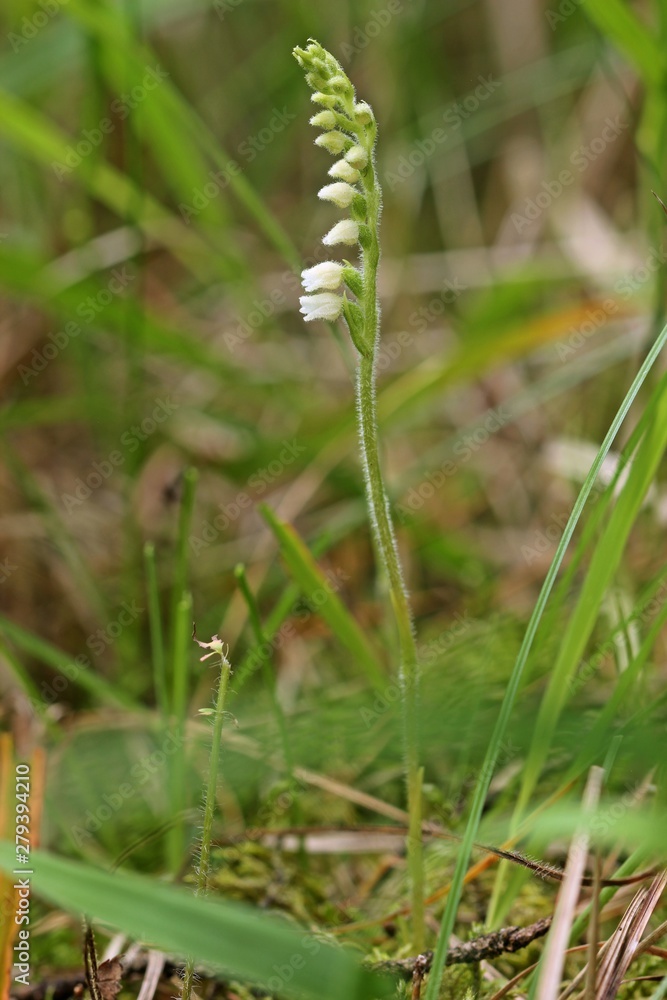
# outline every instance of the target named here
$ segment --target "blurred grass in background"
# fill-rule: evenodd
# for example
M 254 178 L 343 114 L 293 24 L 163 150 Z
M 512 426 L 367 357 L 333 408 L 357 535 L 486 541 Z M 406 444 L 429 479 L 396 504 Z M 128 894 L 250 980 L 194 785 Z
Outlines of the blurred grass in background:
M 2 368 L 2 718 L 22 746 L 46 738 L 52 747 L 46 844 L 110 862 L 135 839 L 198 802 L 202 764 L 194 709 L 208 701 L 212 680 L 188 666 L 190 618 L 203 638 L 219 632 L 238 671 L 231 693 L 239 730 L 228 735 L 222 808 L 231 831 L 257 815 L 281 823 L 296 815 L 275 804 L 297 765 L 337 776 L 358 789 L 401 803 L 396 701 L 373 566 L 351 408 L 353 352 L 324 328 L 307 329 L 297 314 L 298 270 L 315 259 L 332 213 L 314 197 L 328 165 L 306 124 L 311 107 L 290 49 L 315 35 L 339 58 L 380 122 L 379 173 L 384 186 L 380 408 L 387 477 L 414 604 L 424 669 L 423 753 L 432 811 L 454 827 L 464 813 L 528 616 L 590 462 L 664 317 L 664 216 L 649 191 L 663 195 L 667 108 L 663 93 L 667 5 L 517 0 L 440 4 L 409 0 L 313 4 L 257 0 L 8 3 L 3 9 L 0 69 Z M 664 717 L 663 490 L 660 440 L 644 441 L 632 502 L 613 523 L 623 446 L 628 458 L 661 406 L 660 372 L 654 372 L 604 473 L 533 650 L 492 801 L 511 812 L 527 753 L 533 768 L 523 784 L 523 806 L 535 805 L 603 753 L 610 725 L 625 724 L 618 787 L 640 781 L 656 762 L 648 720 Z M 160 770 L 135 776 L 141 792 L 93 831 L 83 821 L 163 739 L 160 683 L 179 706 L 194 749 L 167 787 Z M 580 624 L 561 672 L 569 680 L 544 745 L 536 746 L 533 726 L 571 612 Z M 325 822 L 353 822 L 352 806 L 334 798 L 309 805 L 310 787 L 299 808 Z M 153 543 L 165 657 L 160 657 L 160 632 L 144 569 L 145 543 Z M 610 575 L 580 590 L 600 537 Z M 139 847 L 129 863 L 146 870 L 163 867 L 152 842 Z M 320 570 L 293 537 L 257 508 L 263 502 L 295 528 Z M 242 562 L 257 607 L 255 622 L 233 571 Z M 199 470 L 191 504 L 182 504 L 186 469 Z M 655 400 L 634 440 L 633 431 L 652 390 Z M 185 844 L 177 839 L 165 851 L 172 864 Z M 442 882 L 441 848 L 429 877 Z M 289 721 L 287 745 L 275 700 Z M 596 730 L 601 705 L 615 705 Z

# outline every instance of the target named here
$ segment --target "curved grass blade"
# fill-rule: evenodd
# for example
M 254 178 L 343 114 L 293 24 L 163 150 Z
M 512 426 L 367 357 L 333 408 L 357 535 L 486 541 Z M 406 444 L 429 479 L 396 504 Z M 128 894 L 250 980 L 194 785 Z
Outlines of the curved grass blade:
M 105 872 L 88 865 L 63 859 L 43 851 L 33 851 L 31 855 L 33 889 L 54 904 L 72 912 L 85 913 L 139 940 L 178 956 L 192 955 L 197 963 L 224 970 L 230 974 L 267 987 L 271 992 L 286 996 L 305 996 L 322 1000 L 362 1000 L 391 995 L 392 981 L 365 971 L 350 953 L 323 943 L 309 933 L 241 904 L 198 898 L 182 889 L 121 871 Z M 15 868 L 15 848 L 7 841 L 0 843 L 0 867 L 9 873 Z
M 607 433 L 576 500 L 546 577 L 531 617 L 510 678 L 475 790 L 468 821 L 458 855 L 450 891 L 444 911 L 426 993 L 425 1000 L 437 1000 L 439 987 L 446 960 L 450 936 L 453 930 L 466 871 L 478 829 L 489 786 L 495 769 L 496 758 L 510 718 L 533 643 L 549 597 L 569 544 L 604 461 L 641 387 L 667 341 L 667 325 L 656 340 L 640 368 Z

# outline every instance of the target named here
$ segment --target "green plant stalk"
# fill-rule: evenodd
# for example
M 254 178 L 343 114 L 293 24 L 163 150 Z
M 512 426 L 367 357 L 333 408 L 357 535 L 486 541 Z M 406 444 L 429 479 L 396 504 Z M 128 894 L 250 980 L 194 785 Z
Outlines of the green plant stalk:
M 196 879 L 195 896 L 201 896 L 207 893 L 210 868 L 210 858 L 213 822 L 215 809 L 219 762 L 225 705 L 231 671 L 231 666 L 223 651 L 221 642 L 216 651 L 220 655 L 221 669 L 214 713 L 212 743 L 207 784 L 204 799 L 204 811 L 200 853 Z M 194 958 L 188 958 L 184 971 L 181 996 L 183 1000 L 190 1000 L 194 983 Z
M 398 636 L 402 715 L 409 822 L 407 848 L 413 919 L 413 945 L 421 952 L 424 947 L 423 858 L 421 822 L 423 773 L 418 762 L 419 667 L 410 605 L 403 579 L 397 545 L 380 462 L 375 377 L 380 331 L 377 275 L 380 259 L 379 228 L 381 209 L 381 190 L 373 157 L 378 128 L 369 103 L 356 101 L 354 87 L 339 62 L 312 37 L 306 49 L 297 47 L 292 51 L 314 92 L 311 99 L 323 109 L 310 119 L 310 124 L 324 131 L 314 142 L 332 154 L 344 156 L 328 173 L 340 182 L 322 188 L 318 196 L 350 212 L 350 217 L 338 223 L 323 239 L 323 245 L 360 245 L 362 265 L 358 271 L 347 262 L 326 261 L 301 273 L 305 292 L 319 290 L 321 294 L 301 296 L 300 302 L 306 321 L 321 319 L 335 321 L 342 313 L 359 356 L 356 383 L 357 417 L 368 507 L 378 558 L 386 577 Z M 331 293 L 343 283 L 357 297 L 357 303 Z
M 422 827 L 422 790 L 423 770 L 419 766 L 418 739 L 419 668 L 411 610 L 403 578 L 395 533 L 382 473 L 379 450 L 375 378 L 377 352 L 380 338 L 380 321 L 377 294 L 377 273 L 380 257 L 378 231 L 381 206 L 381 193 L 374 162 L 371 157 L 370 169 L 362 176 L 367 203 L 368 237 L 362 249 L 362 272 L 364 292 L 364 328 L 365 350 L 360 353 L 356 385 L 357 410 L 362 458 L 365 476 L 366 494 L 380 560 L 387 575 L 390 597 L 398 633 L 400 657 L 400 678 L 402 689 L 402 710 L 409 820 L 407 847 L 408 865 L 411 887 L 414 945 L 420 953 L 424 947 L 424 899 Z
M 159 592 L 155 556 L 155 545 L 150 541 L 144 545 L 144 552 L 149 619 L 151 641 L 154 688 L 156 699 L 163 721 L 167 721 L 169 701 L 164 646 L 164 638 L 160 607 Z

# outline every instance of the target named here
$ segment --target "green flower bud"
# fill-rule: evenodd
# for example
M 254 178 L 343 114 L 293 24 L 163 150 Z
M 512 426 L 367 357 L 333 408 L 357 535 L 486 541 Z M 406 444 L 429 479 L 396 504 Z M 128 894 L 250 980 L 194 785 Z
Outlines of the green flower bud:
M 373 112 L 370 106 L 367 102 L 359 102 L 354 104 L 354 116 L 357 122 L 362 125 L 368 125 L 374 122 L 374 117 Z
M 361 178 L 359 171 L 354 168 L 344 159 L 338 161 L 329 169 L 328 173 L 332 178 L 341 180 L 351 184 L 357 183 Z
M 361 145 L 355 144 L 345 153 L 345 159 L 350 165 L 356 169 L 363 170 L 368 164 L 368 153 Z
M 317 137 L 315 144 L 320 147 L 325 149 L 334 155 L 338 155 L 343 152 L 350 143 L 350 139 L 343 133 L 339 131 L 329 131 Z
M 336 115 L 330 110 L 324 110 L 315 115 L 310 118 L 310 124 L 314 126 L 327 130 L 335 129 L 337 122 Z

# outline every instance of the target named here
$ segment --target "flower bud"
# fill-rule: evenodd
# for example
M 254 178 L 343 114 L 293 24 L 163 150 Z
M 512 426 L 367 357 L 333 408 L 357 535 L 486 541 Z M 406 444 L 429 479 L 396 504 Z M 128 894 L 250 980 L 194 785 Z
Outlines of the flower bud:
M 365 168 L 368 163 L 368 155 L 366 151 L 361 145 L 355 144 L 345 153 L 345 160 L 353 167 L 360 170 Z
M 318 290 L 333 290 L 339 287 L 347 270 L 343 264 L 332 261 L 324 261 L 301 272 L 302 283 L 306 292 L 312 292 Z
M 322 239 L 322 244 L 329 246 L 339 244 L 355 245 L 359 240 L 359 224 L 351 219 L 345 219 L 336 224 Z
M 338 182 L 324 187 L 318 192 L 318 197 L 322 200 L 328 201 L 341 208 L 345 208 L 349 207 L 357 193 L 355 189 L 349 184 L 342 182 Z
M 374 122 L 374 117 L 373 112 L 370 106 L 367 102 L 359 102 L 354 105 L 354 116 L 357 122 L 362 125 L 368 125 Z
M 343 94 L 351 94 L 353 90 L 351 82 L 344 75 L 335 75 L 330 78 L 328 82 L 328 88 L 336 93 Z
M 310 118 L 310 124 L 325 130 L 330 130 L 336 128 L 337 120 L 335 114 L 330 110 L 324 110 Z
M 304 316 L 306 323 L 318 319 L 334 321 L 339 317 L 343 307 L 343 297 L 329 292 L 319 294 L 300 297 L 301 312 Z
M 334 155 L 337 155 L 343 152 L 350 141 L 344 133 L 337 131 L 330 131 L 318 136 L 315 140 L 315 144 L 320 147 L 325 149 Z
M 311 101 L 317 104 L 319 104 L 326 108 L 333 109 L 340 103 L 340 98 L 334 95 L 325 94 L 320 92 L 314 92 L 311 96 Z
M 329 169 L 328 174 L 333 178 L 341 180 L 351 184 L 355 184 L 360 180 L 361 176 L 358 170 L 353 167 L 344 159 L 338 161 Z

